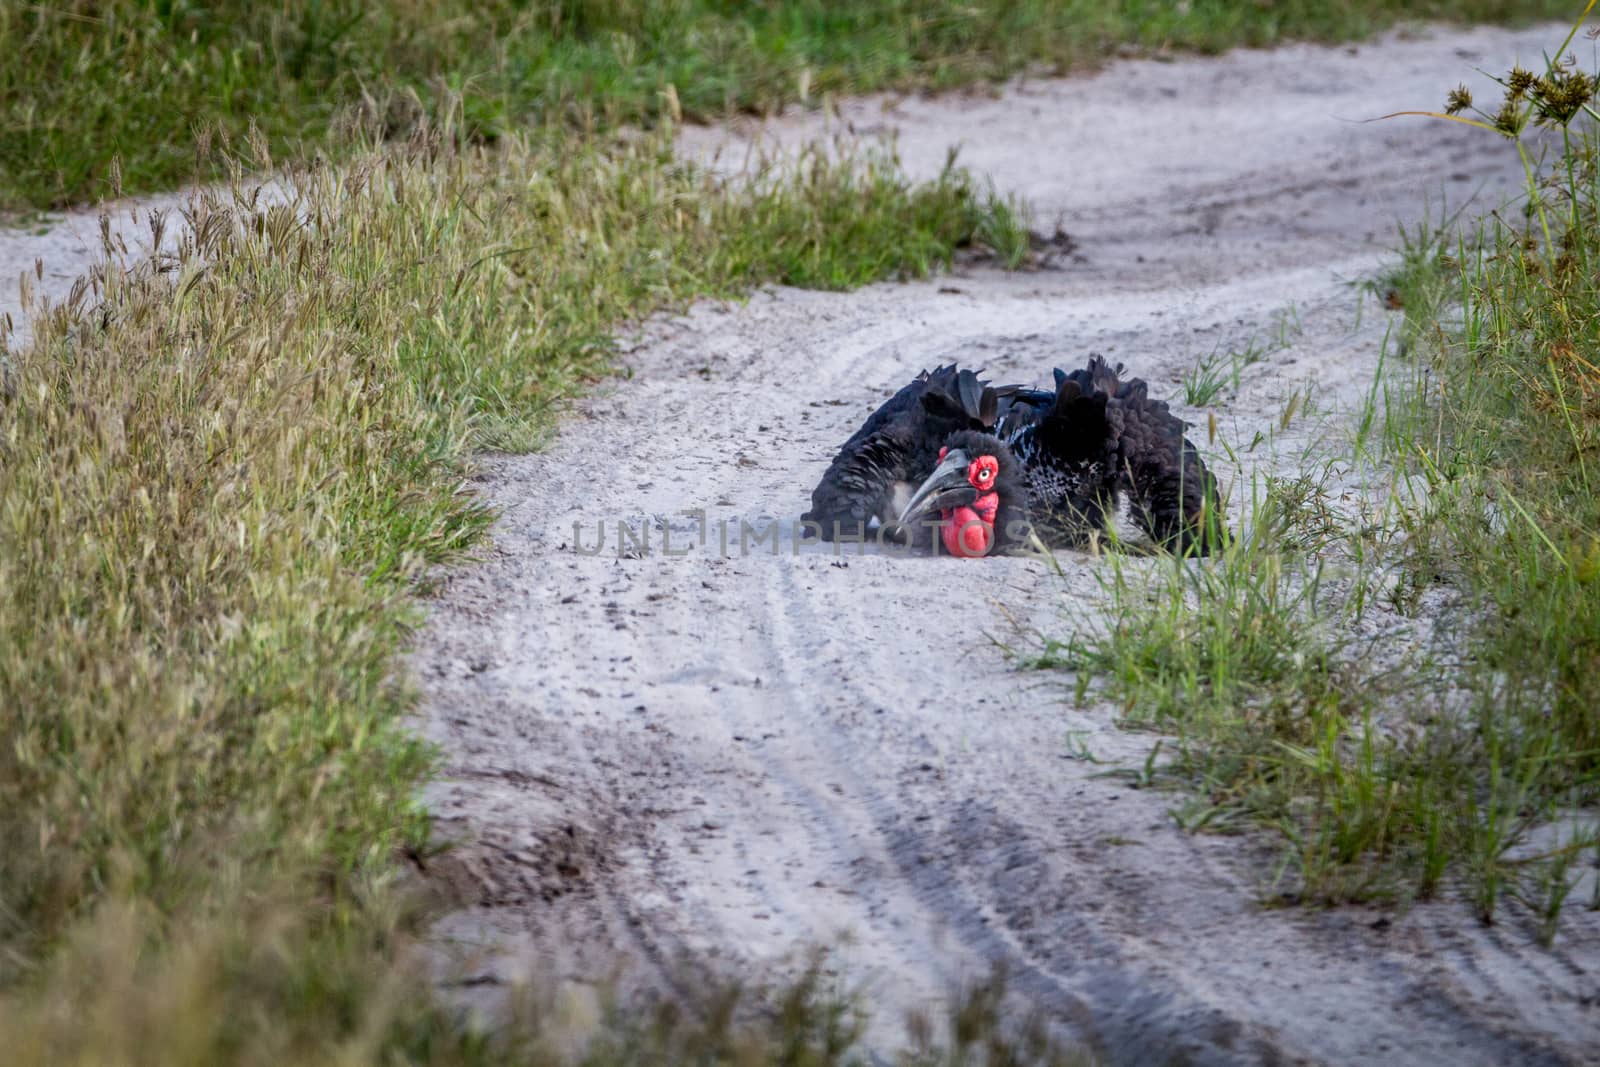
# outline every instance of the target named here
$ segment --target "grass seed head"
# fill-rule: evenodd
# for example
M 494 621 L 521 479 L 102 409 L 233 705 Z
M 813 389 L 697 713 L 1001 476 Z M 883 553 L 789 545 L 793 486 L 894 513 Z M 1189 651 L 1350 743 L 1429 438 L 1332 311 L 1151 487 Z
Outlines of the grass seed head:
M 1516 101 L 1508 98 L 1503 103 L 1493 119 L 1493 124 L 1496 129 L 1508 136 L 1515 137 L 1520 133 L 1524 120 L 1523 111 Z
M 1519 66 L 1514 66 L 1508 75 L 1506 82 L 1506 89 L 1513 99 L 1521 99 L 1535 83 L 1536 77 L 1533 73 Z
M 1553 67 L 1547 75 L 1536 82 L 1530 92 L 1543 121 L 1549 124 L 1566 125 L 1593 99 L 1596 91 L 1596 80 L 1584 71 L 1558 65 Z

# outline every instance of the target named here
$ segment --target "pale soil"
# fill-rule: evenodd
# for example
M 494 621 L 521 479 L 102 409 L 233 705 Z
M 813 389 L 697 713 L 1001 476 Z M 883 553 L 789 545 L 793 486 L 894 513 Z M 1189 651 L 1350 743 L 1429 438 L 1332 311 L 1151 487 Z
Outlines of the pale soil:
M 24 298 L 54 305 L 67 301 L 76 283 L 103 257 L 102 215 L 116 255 L 131 264 L 155 251 L 151 215 L 165 216 L 161 251 L 170 251 L 182 230 L 182 212 L 191 194 L 174 193 L 107 203 L 101 207 L 42 215 L 25 224 L 0 229 L 0 340 L 4 340 L 6 316 L 13 327 L 11 346 L 20 347 L 30 335 Z M 86 299 L 93 303 L 93 291 L 85 288 Z
M 1096 78 L 1024 83 L 1000 96 L 854 101 L 841 118 L 860 133 L 894 130 L 907 169 L 928 177 L 960 143 L 963 162 L 1029 200 L 1047 234 L 1058 219 L 1075 249 L 1036 274 L 971 268 L 931 281 L 837 295 L 780 289 L 648 324 L 620 379 L 577 408 L 546 452 L 487 463 L 478 488 L 504 512 L 487 560 L 449 576 L 416 652 L 431 734 L 447 751 L 448 776 L 429 796 L 448 833 L 471 842 L 458 873 L 480 903 L 441 927 L 461 948 L 468 982 L 490 984 L 551 972 L 589 982 L 618 957 L 666 982 L 681 955 L 771 977 L 806 944 L 839 942 L 839 967 L 879 1010 L 875 1042 L 891 1049 L 902 1016 L 1004 961 L 1020 999 L 1116 1062 L 1583 1062 L 1600 1040 L 1600 916 L 1577 907 L 1552 951 L 1537 947 L 1521 919 L 1485 929 L 1454 899 L 1408 911 L 1264 909 L 1275 854 L 1249 839 L 1186 835 L 1166 813 L 1183 798 L 1131 788 L 1073 751 L 1137 768 L 1155 739 L 1118 729 L 1114 707 L 1075 707 L 1060 677 L 1015 670 L 990 638 L 1016 639 L 1007 616 L 1061 635 L 1092 618 L 1104 560 L 1061 552 L 1059 579 L 1037 560 L 906 559 L 818 550 L 739 553 L 739 519 L 796 518 L 835 448 L 880 400 L 921 368 L 956 359 L 1005 380 L 1048 381 L 1050 367 L 1108 352 L 1169 395 L 1198 354 L 1271 332 L 1275 315 L 1291 306 L 1303 330 L 1216 405 L 1222 438 L 1240 447 L 1275 427 L 1291 393 L 1313 381 L 1320 418 L 1299 421 L 1235 467 L 1209 448 L 1239 502 L 1261 464 L 1292 472 L 1310 435 L 1337 435 L 1370 385 L 1388 316 L 1355 289 L 1395 247 L 1395 223 L 1466 200 L 1492 208 L 1519 178 L 1510 147 L 1479 131 L 1421 120 L 1357 123 L 1402 107 L 1432 107 L 1475 66 L 1499 70 L 1560 36 L 1478 30 L 1344 49 L 1296 48 L 1202 60 L 1118 63 Z M 726 131 L 685 131 L 684 150 L 737 168 L 746 153 Z M 1403 648 L 1427 637 L 1425 623 L 1378 613 L 1366 622 L 1383 644 Z M 791 147 L 824 131 L 823 119 L 806 117 L 769 126 L 763 136 Z M 651 528 L 650 554 L 617 551 L 617 523 Z M 706 509 L 713 524 L 702 548 L 688 509 Z M 727 556 L 719 549 L 718 520 L 731 522 Z M 499 938 L 501 953 L 465 950 Z
M 1061 552 L 1059 577 L 1038 561 L 911 559 L 819 549 L 738 552 L 739 520 L 796 519 L 834 449 L 882 398 L 922 367 L 957 359 L 1005 380 L 1048 381 L 1050 367 L 1106 352 L 1177 400 L 1177 378 L 1203 353 L 1266 336 L 1289 307 L 1302 329 L 1215 404 L 1220 441 L 1205 448 L 1240 507 L 1256 472 L 1296 473 L 1312 440 L 1337 441 L 1370 384 L 1389 317 L 1353 286 L 1389 257 L 1396 223 L 1477 196 L 1473 209 L 1493 207 L 1520 179 L 1511 149 L 1485 132 L 1420 120 L 1359 124 L 1393 109 L 1437 106 L 1448 88 L 1554 45 L 1560 30 L 1441 32 L 1352 49 L 1295 48 L 1173 63 L 1120 62 L 1095 78 L 1023 83 L 1000 96 L 850 102 L 841 119 L 861 134 L 895 130 L 906 168 L 928 177 L 958 142 L 963 162 L 1030 200 L 1047 235 L 1058 220 L 1074 246 L 1044 271 L 1011 275 L 971 265 L 948 277 L 839 295 L 779 289 L 646 325 L 619 378 L 571 412 L 548 451 L 486 462 L 477 486 L 503 513 L 484 562 L 447 574 L 414 656 L 428 734 L 445 748 L 447 775 L 428 795 L 445 833 L 466 843 L 437 865 L 479 903 L 440 924 L 470 996 L 487 1005 L 518 976 L 558 974 L 582 987 L 624 966 L 632 984 L 672 983 L 684 956 L 739 972 L 781 977 L 811 943 L 840 944 L 835 962 L 878 1010 L 875 1047 L 893 1048 L 905 1009 L 934 1008 L 954 986 L 1005 963 L 1019 1001 L 1115 1062 L 1591 1063 L 1600 1037 L 1600 914 L 1574 906 L 1553 950 L 1538 947 L 1520 915 L 1485 929 L 1454 899 L 1406 910 L 1263 908 L 1277 854 L 1261 840 L 1183 834 L 1167 814 L 1183 797 L 1133 788 L 1104 771 L 1141 766 L 1156 738 L 1117 727 L 1117 708 L 1075 705 L 1064 677 L 1015 670 L 994 641 L 1017 642 L 1016 623 L 1061 635 L 1095 620 L 1104 559 Z M 51 220 L 46 234 L 0 233 L 0 280 L 45 260 L 45 289 L 59 299 L 99 246 L 94 212 Z M 1440 639 L 1431 622 L 1374 612 L 1364 624 L 1390 657 Z M 617 524 L 660 520 L 684 554 L 617 552 Z M 1276 432 L 1286 402 L 1312 382 L 1318 415 Z M 820 133 L 822 120 L 803 116 L 764 131 L 788 146 Z M 685 152 L 709 159 L 727 131 L 685 131 Z M 574 551 L 574 520 L 588 548 L 603 520 L 609 545 L 595 557 Z M 1259 430 L 1273 439 L 1231 465 L 1219 445 L 1248 446 Z M 683 511 L 699 508 L 713 523 L 702 547 Z M 717 546 L 719 520 L 731 522 L 727 556 Z M 744 160 L 736 138 L 718 165 Z

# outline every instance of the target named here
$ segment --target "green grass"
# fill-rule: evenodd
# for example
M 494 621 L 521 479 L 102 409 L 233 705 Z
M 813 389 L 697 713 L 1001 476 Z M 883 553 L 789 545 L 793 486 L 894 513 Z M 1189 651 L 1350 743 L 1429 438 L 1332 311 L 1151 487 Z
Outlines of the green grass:
M 473 448 L 537 446 L 568 398 L 608 371 L 616 326 L 699 295 L 735 295 L 764 280 L 836 288 L 932 270 L 970 243 L 1012 266 L 1027 260 L 1026 211 L 955 172 L 912 186 L 884 161 L 809 159 L 799 174 L 727 189 L 673 160 L 664 135 L 611 137 L 611 126 L 814 102 L 836 90 L 954 86 L 1040 64 L 1056 69 L 1095 61 L 1120 42 L 1155 50 L 1361 35 L 1408 14 L 1482 18 L 1549 13 L 1553 4 L 1114 4 L 563 3 L 192 3 L 182 0 L 0 6 L 0 206 L 51 205 L 231 173 L 232 187 L 195 204 L 193 240 L 161 271 L 112 256 L 92 291 L 36 324 L 31 344 L 0 362 L 0 807 L 0 1047 L 17 1063 L 558 1063 L 548 1012 L 535 1003 L 493 1035 L 466 1030 L 434 999 L 416 964 L 415 933 L 439 905 L 418 895 L 399 857 L 427 849 L 427 816 L 413 798 L 433 758 L 400 724 L 413 699 L 397 667 L 425 569 L 471 550 L 490 518 L 462 487 Z M 728 990 L 688 1014 L 612 1018 L 586 1062 L 847 1063 L 855 1030 L 847 999 L 812 975 L 758 1009 Z M 1033 1033 L 1004 1039 L 997 998 L 980 990 L 912 1063 L 1065 1062 Z M 293 200 L 273 205 L 240 192 L 238 156 L 256 173 L 321 153 L 332 161 L 287 167 Z M 1299 588 L 1291 581 L 1227 604 L 1244 624 Z M 1289 674 L 1330 661 L 1309 638 Z M 1284 666 L 1262 646 L 1238 679 Z M 1172 676 L 1186 686 L 1217 667 L 1203 660 Z M 1294 726 L 1306 752 L 1323 734 Z M 1346 714 L 1333 695 L 1314 714 Z
M 1600 253 L 1600 154 L 1592 128 L 1572 119 L 1593 116 L 1594 75 L 1563 64 L 1530 74 L 1513 70 L 1500 79 L 1505 97 L 1487 109 L 1461 108 L 1509 137 L 1506 151 L 1520 154 L 1530 181 L 1522 210 L 1490 214 L 1451 240 L 1419 234 L 1403 255 L 1401 277 L 1411 291 L 1427 294 L 1416 309 L 1416 362 L 1402 369 L 1383 421 L 1385 452 L 1404 459 L 1425 490 L 1403 503 L 1402 519 L 1417 550 L 1407 562 L 1420 581 L 1449 583 L 1465 595 L 1478 622 L 1472 633 L 1473 658 L 1455 680 L 1468 693 L 1466 748 L 1475 814 L 1462 843 L 1479 912 L 1487 917 L 1504 896 L 1522 899 L 1552 931 L 1570 881 L 1568 868 L 1596 844 L 1594 831 L 1538 846 L 1546 855 L 1537 879 L 1521 878 L 1526 842 L 1537 827 L 1572 809 L 1592 809 L 1600 798 L 1600 499 L 1600 368 L 1592 358 L 1600 333 L 1600 283 L 1591 267 Z M 1541 169 L 1523 139 L 1536 125 L 1555 131 L 1558 147 Z
M 1498 690 L 1467 696 L 1475 677 L 1421 651 L 1397 658 L 1361 630 L 1378 605 L 1413 615 L 1418 607 L 1403 532 L 1371 528 L 1339 512 L 1316 479 L 1265 477 L 1247 503 L 1244 533 L 1208 560 L 1109 555 L 1103 572 L 1105 622 L 1041 644 L 1027 664 L 1076 672 L 1079 702 L 1111 698 L 1128 726 L 1167 733 L 1143 770 L 1127 772 L 1142 786 L 1174 789 L 1173 819 L 1185 829 L 1218 833 L 1270 830 L 1283 844 L 1282 861 L 1264 880 L 1264 903 L 1407 902 L 1458 887 L 1484 922 L 1497 918 L 1510 897 L 1536 914 L 1543 937 L 1552 937 L 1579 867 L 1600 843 L 1593 830 L 1573 832 L 1532 849 L 1541 828 L 1567 809 L 1593 805 L 1595 777 L 1568 775 L 1569 766 L 1594 757 L 1549 724 L 1549 704 L 1509 714 Z
M 1507 72 L 1506 98 L 1475 114 L 1487 137 L 1505 135 L 1529 175 L 1525 203 L 1457 227 L 1454 219 L 1405 230 L 1401 257 L 1369 290 L 1404 315 L 1390 336 L 1346 455 L 1325 458 L 1324 473 L 1362 471 L 1369 488 L 1355 506 L 1333 500 L 1319 475 L 1263 479 L 1244 503 L 1244 535 L 1211 560 L 1112 560 L 1106 578 L 1109 626 L 1045 643 L 1036 662 L 1078 671 L 1080 699 L 1106 694 L 1121 703 L 1127 720 L 1173 734 L 1172 759 L 1151 762 L 1141 777 L 1193 791 L 1173 809 L 1178 822 L 1195 829 L 1272 828 L 1286 844 L 1275 900 L 1410 900 L 1450 890 L 1487 923 L 1516 913 L 1547 940 L 1555 937 L 1582 868 L 1600 859 L 1600 380 L 1600 148 L 1592 128 L 1568 120 L 1593 113 L 1595 77 L 1563 64 L 1534 74 Z M 1456 628 L 1454 643 L 1396 660 L 1358 636 L 1379 606 L 1388 619 L 1426 614 Z M 1554 130 L 1556 149 L 1542 166 L 1522 138 L 1536 124 Z
M 1453 300 L 1434 305 L 1422 357 L 1436 382 L 1427 382 L 1418 366 L 1409 390 L 1413 403 L 1398 406 L 1386 427 L 1391 452 L 1406 451 L 1427 488 L 1426 506 L 1412 509 L 1407 520 L 1441 546 L 1424 562 L 1468 593 L 1483 619 L 1475 633 L 1476 658 L 1463 680 L 1471 693 L 1479 749 L 1514 824 L 1600 800 L 1600 519 L 1600 369 L 1593 357 L 1600 334 L 1600 285 L 1591 266 L 1600 254 L 1600 158 L 1592 129 L 1567 119 L 1593 112 L 1590 103 L 1566 109 L 1555 91 L 1574 90 L 1592 102 L 1593 75 L 1557 67 L 1522 93 L 1511 87 L 1491 118 L 1511 131 L 1533 181 L 1525 211 L 1487 216 L 1442 258 L 1412 272 L 1422 283 L 1441 276 L 1454 282 Z M 1490 835 L 1479 852 L 1481 907 L 1491 908 L 1500 888 L 1518 891 L 1497 869 L 1502 850 Z M 1520 136 L 1535 124 L 1558 130 L 1561 148 L 1540 173 Z M 1523 78 L 1510 71 L 1502 82 L 1515 87 Z
M 30 1050 L 19 1063 L 494 1062 L 430 1002 L 407 959 L 412 916 L 399 857 L 428 849 L 428 818 L 414 798 L 433 758 L 401 724 L 413 698 L 396 661 L 418 616 L 413 599 L 427 566 L 458 558 L 480 538 L 490 517 L 462 485 L 475 446 L 527 447 L 541 440 L 564 399 L 609 370 L 615 326 L 701 295 L 734 296 L 763 281 L 837 288 L 933 270 L 962 245 L 1006 228 L 961 171 L 913 186 L 882 158 L 806 159 L 800 170 L 729 188 L 675 161 L 665 137 L 588 138 L 557 132 L 474 147 L 445 127 L 357 155 L 348 166 L 289 169 L 287 203 L 232 189 L 194 200 L 180 256 L 160 266 L 109 259 L 90 294 L 35 322 L 32 342 L 9 357 L 0 417 L 0 827 L 0 1046 Z M 251 169 L 273 166 L 262 146 Z
M 1351 732 L 1360 734 L 1382 690 L 1375 672 L 1344 634 L 1357 611 L 1348 576 L 1331 577 L 1323 554 L 1337 536 L 1326 498 L 1314 481 L 1266 478 L 1254 488 L 1243 533 L 1206 561 L 1110 554 L 1103 574 L 1105 623 L 1041 645 L 1030 665 L 1074 670 L 1078 678 L 1078 699 L 1111 697 L 1121 708 L 1125 724 L 1172 734 L 1137 777 L 1145 785 L 1185 786 L 1194 794 L 1172 810 L 1180 826 L 1227 833 L 1262 824 L 1278 829 L 1288 845 L 1293 877 L 1274 879 L 1272 893 L 1295 899 L 1337 900 L 1394 894 L 1387 866 L 1394 859 L 1388 825 L 1374 825 L 1374 799 L 1350 794 L 1353 776 L 1376 771 L 1370 750 L 1352 767 L 1346 759 Z
M 63 3 L 0 5 L 0 208 L 85 202 L 121 188 L 134 193 L 216 174 L 224 145 L 241 143 L 254 125 L 277 156 L 304 150 L 348 151 L 347 125 L 353 116 L 403 135 L 426 117 L 460 109 L 464 136 L 486 141 L 551 119 L 587 130 L 623 123 L 652 123 L 664 115 L 710 118 L 734 109 L 766 112 L 818 102 L 828 94 L 876 89 L 947 88 L 1039 67 L 1053 72 L 1093 65 L 1120 45 L 1155 52 L 1363 37 L 1406 17 L 1471 21 L 1558 16 L 1570 9 L 1554 0 L 1352 0 L 1346 3 L 1118 0 L 867 0 L 782 0 L 754 5 L 711 0 L 554 0 L 539 3 L 451 0 L 289 0 L 267 4 L 234 0 L 67 0 Z

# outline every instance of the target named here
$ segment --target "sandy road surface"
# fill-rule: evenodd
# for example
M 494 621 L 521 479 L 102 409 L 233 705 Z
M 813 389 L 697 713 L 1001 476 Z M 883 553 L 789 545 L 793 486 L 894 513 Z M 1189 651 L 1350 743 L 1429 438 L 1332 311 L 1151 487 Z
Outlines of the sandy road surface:
M 57 305 L 67 301 L 76 283 L 103 257 L 102 215 L 116 255 L 130 264 L 157 251 L 152 228 L 152 215 L 163 216 L 161 251 L 171 252 L 184 229 L 183 212 L 190 196 L 185 192 L 114 201 L 100 207 L 41 215 L 20 226 L 0 227 L 0 340 L 6 315 L 14 328 L 10 344 L 17 348 L 26 342 L 29 332 L 23 296 Z
M 955 984 L 1006 962 L 1019 999 L 1117 1062 L 1592 1063 L 1600 1043 L 1600 921 L 1578 910 L 1553 950 L 1539 949 L 1517 921 L 1484 930 L 1451 901 L 1406 912 L 1265 910 L 1257 904 L 1269 856 L 1239 839 L 1186 836 L 1166 813 L 1173 800 L 1101 775 L 1109 763 L 1138 767 L 1155 739 L 1117 729 L 1114 708 L 1071 706 L 1054 677 L 1013 671 L 990 637 L 1011 635 L 1006 616 L 1060 633 L 1093 612 L 1099 560 L 1062 552 L 1058 577 L 1037 561 L 914 559 L 739 545 L 740 521 L 794 520 L 835 447 L 884 396 L 921 367 L 958 358 L 1008 380 L 1047 380 L 1050 366 L 1108 352 L 1167 393 L 1198 354 L 1267 335 L 1288 311 L 1300 330 L 1215 408 L 1227 441 L 1272 431 L 1289 396 L 1311 381 L 1325 419 L 1299 422 L 1222 476 L 1236 484 L 1260 464 L 1291 469 L 1308 435 L 1330 432 L 1368 386 L 1386 321 L 1349 285 L 1382 261 L 1396 222 L 1477 193 L 1486 207 L 1516 183 L 1515 159 L 1489 135 L 1444 124 L 1351 122 L 1400 108 L 1437 105 L 1448 87 L 1559 41 L 1551 31 L 1443 33 L 1352 49 L 1297 48 L 1175 63 L 1119 63 L 1097 78 L 1024 84 L 998 98 L 853 102 L 841 118 L 861 134 L 897 129 L 906 167 L 930 175 L 959 142 L 964 162 L 1031 200 L 1045 230 L 1058 218 L 1076 246 L 1050 270 L 1013 276 L 975 268 L 933 281 L 838 295 L 779 290 L 650 324 L 626 362 L 633 376 L 608 385 L 571 415 L 547 452 L 486 464 L 480 488 L 504 513 L 485 563 L 450 573 L 415 653 L 428 730 L 448 751 L 448 776 L 430 795 L 447 831 L 469 843 L 448 862 L 480 903 L 440 925 L 483 981 L 550 969 L 587 981 L 623 958 L 648 982 L 684 953 L 736 967 L 793 959 L 801 945 L 850 937 L 837 959 L 879 1008 L 878 1041 L 891 1045 L 902 1009 L 933 1006 Z M 99 243 L 93 212 L 0 236 L 0 278 L 8 280 L 43 257 L 46 289 L 59 299 Z M 685 151 L 729 163 L 743 156 L 724 131 L 690 131 Z M 763 131 L 787 144 L 818 134 L 821 122 L 807 117 Z M 617 552 L 618 523 L 651 530 L 650 553 Z M 1409 619 L 1377 619 L 1389 643 L 1419 640 Z M 705 509 L 707 544 L 684 511 Z
M 921 367 L 958 358 L 1005 379 L 1046 380 L 1051 365 L 1106 351 L 1167 390 L 1198 354 L 1266 333 L 1288 308 L 1301 330 L 1216 408 L 1227 439 L 1242 443 L 1274 427 L 1291 393 L 1312 381 L 1323 411 L 1351 410 L 1370 382 L 1386 319 L 1348 283 L 1368 275 L 1393 245 L 1394 223 L 1477 193 L 1487 207 L 1515 185 L 1515 158 L 1490 136 L 1440 123 L 1350 121 L 1435 102 L 1470 71 L 1537 56 L 1552 34 L 1475 31 L 1335 50 L 1297 48 L 1175 63 L 1125 62 L 1092 79 L 1024 84 L 1003 97 L 856 102 L 842 115 L 859 133 L 894 128 L 907 167 L 930 174 L 959 141 L 965 162 L 1029 198 L 1045 225 L 1058 216 L 1076 247 L 1051 270 L 1013 276 L 984 270 L 842 296 L 781 290 L 648 325 L 622 380 L 581 406 L 546 453 L 489 463 L 480 487 L 504 512 L 489 559 L 451 575 L 417 651 L 430 731 L 448 750 L 449 776 L 430 797 L 451 832 L 475 843 L 460 856 L 480 904 L 441 927 L 464 946 L 498 937 L 506 951 L 475 963 L 477 979 L 509 978 L 556 962 L 569 978 L 589 979 L 615 955 L 651 971 L 686 953 L 736 966 L 791 958 L 798 944 L 848 938 L 841 965 L 892 1020 L 1005 960 L 1021 998 L 1116 1062 L 1590 1062 L 1600 1044 L 1600 922 L 1579 911 L 1553 950 L 1540 950 L 1516 922 L 1484 930 L 1451 901 L 1394 916 L 1358 908 L 1313 912 L 1259 907 L 1266 858 L 1238 840 L 1184 835 L 1167 814 L 1172 797 L 1128 788 L 1071 750 L 1137 766 L 1153 738 L 1117 730 L 1113 708 L 1072 708 L 1052 678 L 1012 670 L 989 637 L 1008 632 L 1001 611 L 1060 633 L 1094 605 L 1097 559 L 1062 552 L 1060 578 L 1036 560 L 927 560 L 739 547 L 739 520 L 794 519 L 835 447 L 883 397 Z M 688 136 L 686 151 L 740 160 L 739 139 L 713 130 Z M 1305 441 L 1289 432 L 1248 462 L 1290 464 Z M 806 117 L 762 132 L 787 144 L 818 134 L 821 120 Z M 648 555 L 617 539 L 618 523 L 652 530 Z M 1384 641 L 1416 640 L 1411 622 L 1393 618 Z M 708 512 L 707 544 L 684 511 Z
M 684 952 L 735 966 L 792 958 L 797 945 L 849 937 L 841 965 L 891 1020 L 1005 960 L 1021 999 L 1117 1062 L 1578 1063 L 1600 1053 L 1600 922 L 1579 911 L 1553 950 L 1539 950 L 1516 922 L 1485 930 L 1449 901 L 1396 916 L 1354 907 L 1321 913 L 1259 907 L 1266 858 L 1238 839 L 1185 836 L 1166 813 L 1174 798 L 1128 788 L 1070 751 L 1137 766 L 1154 739 L 1117 730 L 1113 708 L 1072 708 L 1054 678 L 1012 670 L 989 636 L 1008 632 L 999 608 L 1060 633 L 1093 607 L 1097 559 L 1062 552 L 1060 579 L 1038 561 L 919 559 L 739 548 L 739 520 L 795 519 L 836 446 L 882 398 L 920 368 L 950 359 L 987 367 L 997 378 L 1046 381 L 1051 365 L 1109 352 L 1167 391 L 1198 354 L 1264 334 L 1287 308 L 1302 329 L 1217 408 L 1226 438 L 1239 443 L 1274 427 L 1291 392 L 1313 381 L 1323 411 L 1350 410 L 1370 383 L 1386 317 L 1348 283 L 1368 275 L 1394 245 L 1394 223 L 1476 194 L 1490 207 L 1516 182 L 1515 158 L 1491 136 L 1441 123 L 1350 121 L 1436 102 L 1474 67 L 1498 70 L 1560 38 L 1547 32 L 1473 31 L 1338 50 L 1300 48 L 1173 63 L 1121 62 L 1093 79 L 1026 83 L 998 99 L 870 100 L 847 105 L 841 119 L 863 133 L 897 129 L 901 156 L 914 174 L 934 173 L 956 141 L 966 163 L 1030 199 L 1046 228 L 1058 217 L 1077 249 L 1049 270 L 1012 276 L 985 270 L 842 295 L 780 290 L 651 324 L 625 362 L 633 374 L 580 406 L 545 453 L 488 463 L 480 489 L 504 511 L 488 560 L 450 576 L 416 652 L 431 734 L 447 748 L 450 774 L 430 797 L 450 832 L 474 843 L 459 856 L 479 904 L 440 927 L 463 946 L 498 938 L 506 951 L 476 960 L 472 977 L 489 983 L 550 966 L 585 981 L 616 955 L 662 974 Z M 685 151 L 741 161 L 739 136 L 691 130 Z M 805 117 L 761 132 L 789 145 L 820 133 L 822 120 Z M 1291 464 L 1305 438 L 1289 432 L 1249 462 Z M 618 522 L 652 530 L 650 552 L 618 551 Z M 1414 641 L 1408 621 L 1394 618 L 1384 641 Z M 706 545 L 686 509 L 709 514 Z

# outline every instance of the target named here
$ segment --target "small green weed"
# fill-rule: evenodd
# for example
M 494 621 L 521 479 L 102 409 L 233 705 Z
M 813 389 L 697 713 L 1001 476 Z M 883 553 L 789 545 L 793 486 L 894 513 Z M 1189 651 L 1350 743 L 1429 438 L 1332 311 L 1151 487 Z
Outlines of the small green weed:
M 1031 229 L 1032 216 L 1030 207 L 1018 197 L 1000 194 L 991 184 L 984 198 L 984 219 L 976 234 L 978 246 L 991 252 L 1001 267 L 1007 270 L 1017 270 L 1028 264 L 1034 255 L 1034 236 Z
M 1217 348 L 1197 360 L 1195 364 L 1182 378 L 1185 404 L 1198 407 L 1209 406 L 1226 391 L 1236 392 L 1240 386 L 1243 373 L 1247 368 L 1261 362 L 1273 353 L 1290 347 L 1302 331 L 1296 310 L 1291 307 L 1277 312 L 1270 335 L 1264 339 L 1253 336 L 1240 348 Z

